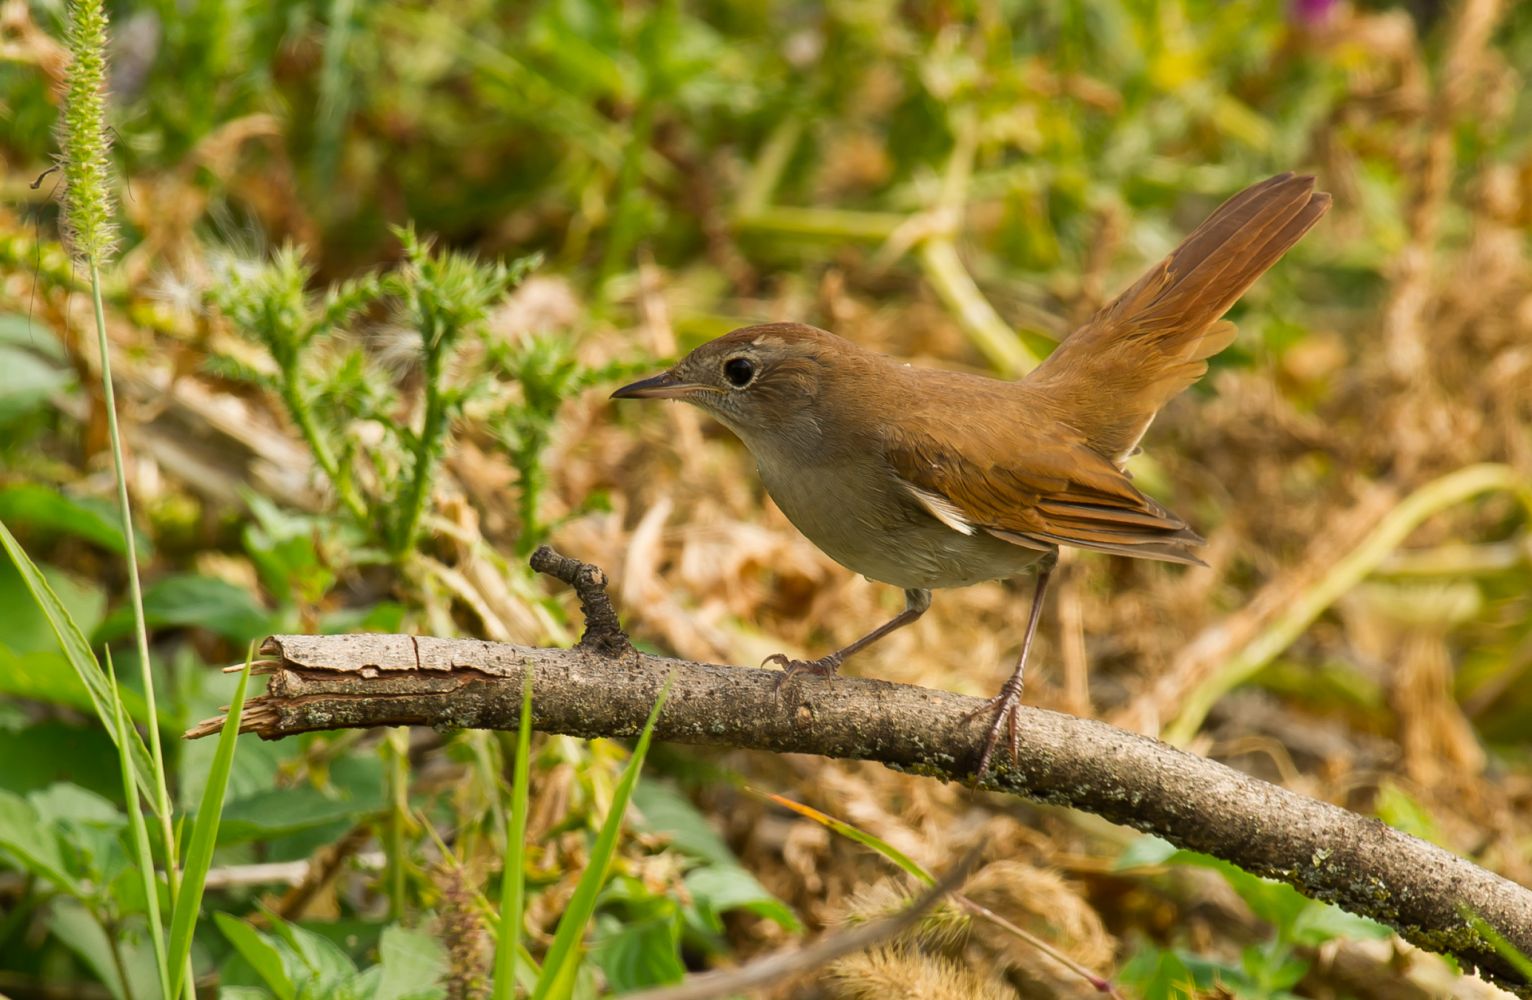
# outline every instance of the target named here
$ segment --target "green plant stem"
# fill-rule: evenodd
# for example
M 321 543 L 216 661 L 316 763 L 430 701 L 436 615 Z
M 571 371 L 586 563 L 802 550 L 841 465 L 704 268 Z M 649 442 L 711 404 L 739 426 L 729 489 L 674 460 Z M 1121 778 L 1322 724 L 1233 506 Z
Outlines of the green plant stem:
M 512 802 L 502 876 L 500 921 L 496 931 L 497 942 L 493 989 L 494 1000 L 513 1000 L 516 986 L 515 975 L 518 956 L 522 949 L 521 934 L 525 896 L 525 838 L 529 793 L 529 769 L 533 672 L 524 673 L 521 711 L 516 738 L 516 755 L 513 765 Z
M 314 163 L 319 187 L 327 187 L 332 183 L 343 129 L 351 104 L 351 90 L 347 62 L 347 51 L 351 43 L 354 0 L 331 0 L 328 13 L 328 27 L 324 45 L 316 126 Z
M 765 231 L 804 237 L 828 237 L 878 242 L 888 240 L 906 221 L 907 216 L 888 212 L 784 206 L 766 206 L 745 210 L 735 218 L 735 225 L 740 229 Z
M 801 137 L 802 121 L 797 115 L 784 119 L 775 126 L 763 146 L 743 184 L 736 205 L 736 215 L 743 217 L 769 209 L 769 202 Z
M 390 805 L 386 834 L 386 854 L 388 861 L 388 887 L 390 919 L 396 921 L 403 919 L 405 908 L 406 882 L 405 872 L 406 826 L 409 814 L 408 788 L 409 774 L 408 751 L 408 728 L 395 728 L 390 731 L 383 745 L 388 756 L 388 778 L 390 797 Z
M 1514 493 L 1532 517 L 1532 485 L 1510 465 L 1480 464 L 1460 469 L 1422 486 L 1385 515 L 1367 538 L 1331 568 L 1327 576 L 1303 592 L 1285 612 L 1189 694 L 1178 717 L 1163 731 L 1162 738 L 1172 745 L 1185 745 L 1197 733 L 1210 710 L 1225 694 L 1255 675 L 1300 636 L 1315 619 L 1383 562 L 1421 522 L 1433 514 L 1485 492 L 1502 490 Z
M 454 342 L 454 337 L 443 335 L 426 345 L 425 364 L 425 410 L 421 431 L 415 442 L 412 476 L 404 501 L 403 513 L 394 533 L 392 552 L 395 558 L 401 558 L 412 549 L 429 495 L 430 480 L 439 441 L 446 429 L 447 408 L 441 385 L 443 364 L 448 344 Z
M 136 549 L 136 541 L 125 471 L 125 464 L 111 371 L 108 342 L 98 265 L 92 261 L 88 265 L 100 357 L 103 393 L 116 478 L 119 508 L 123 527 L 130 599 L 133 608 L 136 646 L 141 666 L 148 723 L 148 736 L 156 782 L 151 798 L 160 821 L 167 858 L 167 872 L 173 893 L 176 882 L 172 817 L 147 636 L 147 628 Z
M 524 428 L 521 446 L 516 449 L 514 463 L 522 474 L 517 497 L 517 505 L 521 528 L 515 543 L 517 555 L 524 559 L 543 540 L 544 530 L 539 514 L 541 498 L 546 482 L 546 472 L 541 463 L 541 456 L 550 436 L 545 425 L 538 425 L 528 420 L 528 426 Z
M 625 149 L 616 184 L 615 206 L 609 237 L 598 275 L 598 287 L 605 287 L 605 282 L 625 264 L 636 238 L 638 207 L 637 201 L 641 194 L 642 162 L 649 149 L 654 115 L 651 99 L 646 92 L 633 118 L 630 139 Z
M 130 746 L 129 727 L 109 650 L 107 657 L 108 672 L 112 690 L 115 732 L 120 749 L 118 755 L 134 854 L 145 895 L 150 934 L 161 990 L 168 995 L 171 982 L 168 964 L 165 931 L 154 867 L 152 849 L 140 805 L 140 791 L 135 780 L 131 755 L 126 748 Z
M 154 681 L 150 657 L 130 498 L 128 494 L 124 456 L 116 408 L 99 268 L 92 259 L 88 265 L 101 365 L 102 386 L 124 535 L 130 597 L 133 609 L 136 646 L 140 661 L 148 723 L 147 728 L 155 781 L 152 797 L 163 840 L 167 883 L 171 899 L 176 898 L 179 880 L 178 860 L 159 723 Z
M 296 352 L 292 359 L 282 359 L 280 392 L 291 418 L 299 429 L 317 464 L 331 484 L 342 503 L 357 521 L 365 524 L 368 519 L 367 507 L 355 490 L 349 476 L 345 475 L 329 446 L 320 433 L 309 404 L 298 384 Z
M 924 240 L 916 251 L 920 264 L 939 295 L 956 316 L 971 340 L 995 367 L 1005 375 L 1020 376 L 1035 367 L 1039 360 L 994 309 L 979 289 L 962 263 L 955 246 L 949 236 Z
M 122 937 L 120 928 L 115 920 L 106 920 L 101 923 L 106 936 L 109 953 L 112 959 L 113 967 L 119 979 L 124 1000 L 135 1000 L 135 995 L 122 952 Z
M 568 139 L 578 150 L 608 168 L 617 168 L 623 155 L 617 125 L 594 111 L 591 105 L 511 53 L 505 47 L 459 26 L 449 15 L 439 11 L 417 13 L 384 6 L 376 15 L 383 26 L 428 39 L 461 57 L 483 84 L 509 98 L 501 106 L 509 113 L 526 117 Z M 663 164 L 656 158 L 655 168 Z

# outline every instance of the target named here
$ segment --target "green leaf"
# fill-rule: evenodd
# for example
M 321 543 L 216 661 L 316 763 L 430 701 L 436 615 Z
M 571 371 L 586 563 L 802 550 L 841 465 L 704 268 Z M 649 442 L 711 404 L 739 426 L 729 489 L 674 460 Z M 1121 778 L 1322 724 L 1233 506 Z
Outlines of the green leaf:
M 10 559 L 0 559 L 0 607 L 5 609 L 5 634 L 0 640 L 0 695 L 77 708 L 90 715 L 95 706 L 90 689 L 73 669 L 55 631 L 52 619 L 34 599 L 26 578 Z M 36 567 L 53 591 L 62 613 L 82 633 L 100 621 L 106 604 L 105 592 L 93 583 L 76 578 L 55 567 L 44 565 Z M 143 696 L 135 691 L 120 692 L 132 719 L 146 720 Z M 38 767 L 59 763 L 55 761 L 31 760 Z M 101 734 L 111 739 L 112 729 L 101 726 Z
M 244 959 L 279 1000 L 296 1000 L 297 993 L 282 953 L 268 937 L 232 915 L 221 912 L 214 912 L 215 924 L 239 954 Z
M 643 782 L 634 792 L 633 802 L 637 812 L 634 822 L 635 829 L 667 838 L 673 848 L 691 857 L 717 865 L 738 865 L 738 859 L 700 811 L 671 783 L 663 781 Z
M 340 608 L 320 613 L 315 631 L 321 634 L 336 634 L 358 632 L 395 633 L 405 630 L 405 619 L 410 610 L 405 605 L 391 601 L 381 601 L 374 604 L 352 608 Z
M 39 358 L 33 352 L 0 345 L 0 425 L 6 424 L 46 406 L 53 395 L 73 385 L 75 380 L 69 372 Z
M 202 627 L 231 641 L 243 644 L 260 638 L 269 633 L 273 615 L 260 605 L 250 591 L 223 580 L 187 574 L 170 576 L 157 581 L 145 590 L 143 597 L 146 622 L 149 628 L 176 627 Z M 131 608 L 124 606 L 113 612 L 97 629 L 92 639 L 97 644 L 112 642 L 132 632 L 133 620 Z
M 272 927 L 272 934 L 261 933 L 230 915 L 220 912 L 213 915 L 219 928 L 254 972 L 280 1000 L 374 1000 L 383 978 L 381 966 L 358 975 L 355 965 L 338 944 L 319 934 L 284 921 L 268 911 L 265 915 Z
M 117 739 L 118 735 L 113 724 L 114 715 L 112 692 L 102 669 L 77 626 L 39 571 L 4 524 L 0 522 L 0 546 L 6 550 L 38 606 L 42 609 L 76 675 L 83 683 L 90 697 L 91 705 L 101 725 Z M 132 755 L 135 777 L 148 801 L 154 803 L 153 791 L 157 786 L 150 757 L 141 737 L 134 730 L 126 748 L 119 744 L 119 751 Z
M 552 996 L 567 997 L 572 988 L 579 963 L 579 946 L 595 908 L 597 899 L 616 851 L 618 837 L 625 814 L 651 741 L 654 728 L 669 693 L 671 683 L 668 679 L 648 718 L 629 762 L 613 794 L 611 808 L 591 850 L 587 865 L 559 922 L 553 941 L 548 949 L 532 1000 L 547 1000 Z
M 49 825 L 62 821 L 101 825 L 116 829 L 126 824 L 126 816 L 117 806 L 103 796 L 68 782 L 59 782 L 28 796 L 28 800 L 36 810 L 40 824 Z
M 358 974 L 354 962 L 335 942 L 302 927 L 283 920 L 268 912 L 267 916 L 279 941 L 278 947 L 288 952 L 301 966 L 305 973 L 303 978 L 294 977 L 299 987 L 299 997 L 312 997 L 316 1000 L 338 1000 L 342 994 L 341 985 L 353 979 Z
M 381 976 L 370 994 L 376 1000 L 403 1000 L 420 995 L 437 986 L 447 969 L 447 956 L 441 944 L 430 935 L 420 931 L 393 925 L 383 930 L 379 944 Z
M 17 654 L 0 645 L 0 694 L 78 709 L 89 713 L 95 706 L 90 693 L 77 674 L 71 671 L 68 658 L 57 651 Z M 143 697 L 138 691 L 121 691 L 125 709 L 131 718 L 142 719 L 147 715 Z M 104 733 L 113 737 L 113 730 L 105 729 Z
M 1308 971 L 1310 964 L 1307 960 L 1293 953 L 1289 945 L 1270 942 L 1263 945 L 1250 945 L 1241 952 L 1241 967 L 1263 996 L 1272 998 L 1292 996 L 1288 991 L 1301 980 Z
M 1179 850 L 1175 845 L 1157 836 L 1145 834 L 1136 838 L 1120 853 L 1113 866 L 1114 871 L 1123 871 L 1135 868 L 1155 866 L 1165 864 L 1175 857 Z
M 60 890 L 71 895 L 81 895 L 83 890 L 69 873 L 58 840 L 53 831 L 45 826 L 35 807 L 27 800 L 8 792 L 0 791 L 0 849 L 15 858 L 24 870 L 47 880 Z
M 1489 942 L 1496 952 L 1526 980 L 1532 980 L 1532 958 L 1521 952 L 1495 928 L 1480 916 L 1464 907 L 1462 911 L 1475 931 Z
M 6 629 L 2 645 L 18 653 L 47 652 L 62 655 L 59 642 L 43 609 L 32 599 L 31 592 L 22 574 L 9 559 L 0 559 L 0 607 L 7 608 Z M 104 589 L 95 582 L 81 579 L 53 566 L 41 564 L 38 569 L 82 634 L 95 627 L 104 615 L 107 598 Z M 88 699 L 83 707 L 89 707 Z
M 1202 853 L 1177 849 L 1161 838 L 1145 835 L 1134 841 L 1118 858 L 1117 869 L 1167 864 L 1182 864 L 1217 871 L 1260 919 L 1272 925 L 1280 942 L 1312 947 L 1337 937 L 1378 938 L 1392 934 L 1389 929 L 1371 920 L 1349 914 L 1329 904 L 1309 899 L 1287 884 L 1251 874 L 1228 862 Z
M 1310 900 L 1309 905 L 1298 914 L 1288 932 L 1289 939 L 1299 946 L 1314 947 L 1334 939 L 1373 940 L 1388 938 L 1394 933 L 1390 928 L 1374 920 L 1347 912 L 1331 904 Z
M 750 872 L 737 864 L 704 866 L 687 873 L 683 881 L 699 908 L 717 914 L 737 910 L 744 910 L 773 921 L 783 928 L 794 931 L 801 930 L 801 924 L 791 908 L 772 895 Z
M 1445 846 L 1445 841 L 1436 821 L 1428 809 L 1412 796 L 1397 781 L 1383 780 L 1373 806 L 1378 817 L 1390 826 L 1439 846 Z
M 254 653 L 252 644 L 237 684 L 219 740 L 218 747 L 194 823 L 184 862 L 182 878 L 174 905 L 168 949 L 168 958 L 172 974 L 171 997 L 180 995 L 208 871 L 211 865 L 225 793 L 234 758 L 241 714 L 244 704 Z
M 663 900 L 671 906 L 640 919 L 623 922 L 609 917 L 601 921 L 604 933 L 599 933 L 592 945 L 592 957 L 604 974 L 611 988 L 619 994 L 641 988 L 679 982 L 687 972 L 679 956 L 681 927 L 678 910 L 670 900 Z
M 1194 1000 L 1197 988 L 1192 971 L 1176 952 L 1147 945 L 1124 965 L 1119 973 L 1118 980 L 1124 986 L 1130 987 L 1145 1000 Z
M 6 762 L 0 770 L 0 788 L 23 796 L 60 781 L 68 780 L 102 794 L 122 794 L 115 782 L 117 756 L 110 734 L 98 728 L 55 721 L 45 721 L 13 729 L 0 725 L 0 761 Z M 60 670 L 67 671 L 67 665 L 60 656 L 53 659 Z M 73 674 L 64 673 L 59 675 L 73 681 Z M 0 676 L 4 675 L 4 666 L 0 663 Z
M 116 998 L 125 998 L 130 995 L 124 985 L 119 966 L 126 971 L 132 998 L 140 998 L 160 995 L 152 955 L 139 942 L 131 941 L 117 928 L 110 934 L 97 915 L 76 900 L 60 899 L 52 902 L 48 914 L 49 931 L 79 958 Z
M 66 351 L 53 329 L 22 314 L 6 313 L 0 315 L 0 344 L 22 348 L 63 363 L 68 360 Z
M 76 499 L 59 490 L 36 483 L 20 483 L 0 490 L 0 520 L 13 525 L 25 525 L 33 530 L 56 532 L 89 541 L 115 554 L 125 554 L 126 548 L 120 519 L 114 507 L 105 502 L 91 499 Z M 150 553 L 148 537 L 140 532 L 136 540 L 141 554 L 147 557 Z
M 309 784 L 288 788 L 272 788 L 229 802 L 224 806 L 219 841 L 224 846 L 259 839 L 273 839 L 339 823 L 351 824 L 363 817 L 380 812 L 387 805 L 382 764 L 376 757 L 341 757 L 329 771 L 330 787 L 325 792 Z

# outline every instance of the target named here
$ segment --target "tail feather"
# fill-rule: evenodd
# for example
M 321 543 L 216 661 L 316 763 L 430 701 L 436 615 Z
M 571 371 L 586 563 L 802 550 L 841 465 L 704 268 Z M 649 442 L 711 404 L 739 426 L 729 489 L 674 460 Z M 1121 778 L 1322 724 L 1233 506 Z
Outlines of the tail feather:
M 1053 410 L 1084 433 L 1095 450 L 1121 464 L 1132 451 L 1160 407 L 1206 372 L 1206 360 L 1233 340 L 1234 326 L 1218 321 L 1234 302 L 1323 216 L 1330 206 L 1330 195 L 1314 191 L 1314 178 L 1284 173 L 1252 186 L 1230 198 L 1195 230 L 1171 254 L 1069 337 L 1024 382 L 1050 403 Z

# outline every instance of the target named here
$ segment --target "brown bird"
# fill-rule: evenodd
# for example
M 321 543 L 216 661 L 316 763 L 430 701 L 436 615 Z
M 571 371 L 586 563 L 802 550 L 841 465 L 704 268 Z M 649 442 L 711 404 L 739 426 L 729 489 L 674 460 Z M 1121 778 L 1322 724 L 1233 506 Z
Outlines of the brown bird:
M 1205 373 L 1208 359 L 1234 340 L 1235 327 L 1219 320 L 1235 301 L 1325 214 L 1332 200 L 1309 177 L 1282 174 L 1248 188 L 1224 203 L 1170 255 L 1064 340 L 1036 370 L 1018 381 L 912 367 L 810 326 L 781 322 L 740 329 L 700 346 L 667 371 L 616 390 L 613 398 L 672 398 L 699 405 L 738 435 L 753 454 L 768 492 L 795 526 L 837 562 L 866 577 L 905 589 L 905 611 L 842 649 L 808 662 L 773 655 L 788 673 L 834 674 L 845 657 L 918 618 L 930 607 L 932 588 L 958 587 L 1035 570 L 1037 579 L 1027 627 L 1013 673 L 987 706 L 996 712 L 975 773 L 985 774 L 1003 727 L 1008 728 L 1013 759 L 1018 751 L 1016 721 L 1027 657 L 1060 545 L 1195 566 L 1202 539 L 1183 520 L 1137 489 L 1123 469 L 1159 408 Z

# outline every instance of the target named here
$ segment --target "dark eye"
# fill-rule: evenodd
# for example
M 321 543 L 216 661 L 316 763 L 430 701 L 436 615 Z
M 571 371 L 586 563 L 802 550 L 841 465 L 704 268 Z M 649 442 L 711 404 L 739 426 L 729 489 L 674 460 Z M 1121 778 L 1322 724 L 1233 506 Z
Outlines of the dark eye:
M 748 359 L 739 357 L 730 359 L 724 363 L 723 372 L 729 383 L 738 388 L 744 388 L 751 382 L 755 375 L 755 364 Z

